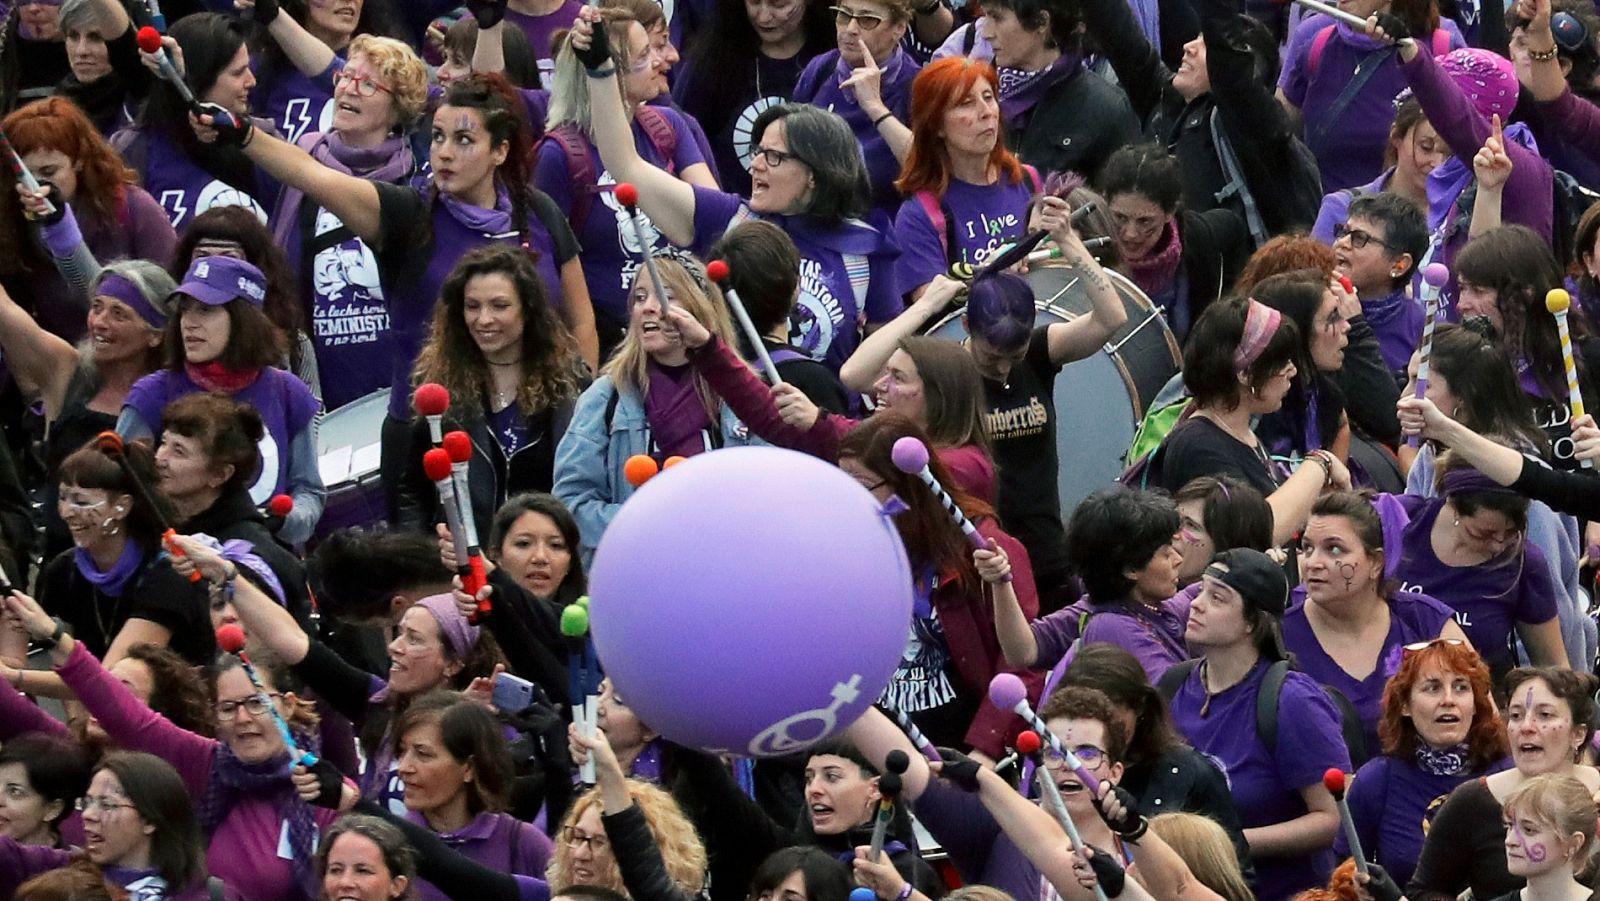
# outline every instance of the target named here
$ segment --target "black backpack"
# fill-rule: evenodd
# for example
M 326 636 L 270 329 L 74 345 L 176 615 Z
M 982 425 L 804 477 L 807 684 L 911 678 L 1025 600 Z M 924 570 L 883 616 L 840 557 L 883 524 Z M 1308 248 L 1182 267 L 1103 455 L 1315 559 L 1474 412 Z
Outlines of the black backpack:
M 1256 702 L 1256 726 L 1258 736 L 1269 755 L 1275 756 L 1277 747 L 1279 707 L 1283 686 L 1290 668 L 1288 661 L 1280 660 L 1270 665 L 1263 680 Z M 1339 711 L 1341 721 L 1340 728 L 1349 753 L 1353 770 L 1358 769 L 1368 758 L 1365 743 L 1365 733 L 1358 713 L 1351 702 L 1337 689 L 1323 685 L 1323 689 Z M 1175 664 L 1164 672 L 1157 682 L 1157 688 L 1169 704 L 1183 684 L 1200 663 L 1200 659 L 1191 659 Z

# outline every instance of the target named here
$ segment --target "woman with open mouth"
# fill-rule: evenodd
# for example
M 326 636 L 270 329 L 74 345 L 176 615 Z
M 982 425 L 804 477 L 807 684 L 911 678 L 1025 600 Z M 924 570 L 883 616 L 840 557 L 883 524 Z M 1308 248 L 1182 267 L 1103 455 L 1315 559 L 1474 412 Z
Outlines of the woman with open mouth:
M 1434 817 L 1406 894 L 1413 901 L 1453 898 L 1469 887 L 1476 898 L 1498 898 L 1524 886 L 1527 874 L 1513 871 L 1505 851 L 1516 836 L 1509 834 L 1501 809 L 1514 792 L 1534 778 L 1545 774 L 1574 778 L 1591 794 L 1600 789 L 1600 771 L 1578 762 L 1593 733 L 1597 708 L 1593 696 L 1600 683 L 1592 674 L 1548 667 L 1514 669 L 1503 682 L 1507 697 L 1504 712 L 1514 767 L 1464 782 L 1452 791 Z
M 1445 798 L 1460 784 L 1509 767 L 1505 728 L 1492 700 L 1489 670 L 1475 651 L 1459 640 L 1442 638 L 1406 645 L 1398 668 L 1384 690 L 1378 729 L 1383 751 L 1361 767 L 1349 785 L 1348 802 L 1361 847 L 1371 861 L 1380 864 L 1399 886 L 1410 882 L 1426 834 Z M 1351 851 L 1343 834 L 1335 842 L 1335 855 L 1343 859 Z
M 232 886 L 249 887 L 249 897 L 290 901 L 318 898 L 312 861 L 317 834 L 337 817 L 332 811 L 318 810 L 302 801 L 289 777 L 290 753 L 267 705 L 273 705 L 303 749 L 315 746 L 310 737 L 318 721 L 314 710 L 295 697 L 286 669 L 258 660 L 255 670 L 262 687 L 257 689 L 234 654 L 224 655 L 210 672 L 217 738 L 189 733 L 148 708 L 32 599 L 15 593 L 5 601 L 35 639 L 50 645 L 51 661 L 57 673 L 121 749 L 152 753 L 173 764 L 190 796 L 200 801 L 197 813 L 208 848 L 207 859 L 210 872 Z M 226 584 L 237 578 L 237 566 L 191 540 L 185 550 L 213 583 Z M 287 860 L 277 852 L 285 840 L 292 852 Z

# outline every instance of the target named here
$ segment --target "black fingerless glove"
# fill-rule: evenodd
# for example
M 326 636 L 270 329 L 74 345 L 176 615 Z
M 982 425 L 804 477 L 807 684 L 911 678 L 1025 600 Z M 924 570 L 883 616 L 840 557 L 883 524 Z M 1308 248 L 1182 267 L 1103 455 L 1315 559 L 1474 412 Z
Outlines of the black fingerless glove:
M 1125 871 L 1114 858 L 1104 852 L 1090 846 L 1088 850 L 1089 856 L 1088 863 L 1095 875 L 1099 885 L 1108 898 L 1118 898 L 1125 888 L 1126 876 Z
M 608 35 L 604 22 L 594 23 L 592 38 L 589 48 L 585 50 L 574 49 L 575 54 L 581 63 L 589 70 L 597 70 L 602 68 L 611 61 Z
M 1112 786 L 1111 795 L 1117 799 L 1124 809 L 1122 816 L 1115 820 L 1110 818 L 1102 806 L 1102 799 L 1094 799 L 1094 806 L 1110 828 L 1126 841 L 1137 842 L 1148 831 L 1148 821 L 1136 811 L 1137 801 L 1130 792 L 1119 786 Z
M 1367 892 L 1377 901 L 1402 901 L 1403 893 L 1383 867 L 1376 864 L 1368 864 L 1368 871 L 1369 881 L 1366 886 Z
M 970 757 L 952 748 L 938 747 L 938 751 L 944 763 L 940 775 L 966 792 L 975 793 L 980 789 L 978 779 L 981 766 Z
M 489 29 L 500 23 L 504 17 L 507 5 L 507 0 L 467 0 L 467 8 L 476 21 L 480 29 Z
M 317 762 L 307 769 L 318 778 L 319 795 L 309 803 L 315 806 L 338 811 L 341 802 L 344 779 L 343 775 L 334 765 L 325 758 L 319 758 Z
M 280 12 L 280 5 L 279 0 L 256 0 L 252 16 L 253 20 L 259 25 L 264 27 L 268 26 L 276 19 Z
M 54 211 L 49 215 L 36 218 L 29 217 L 34 221 L 44 226 L 52 226 L 61 222 L 67 213 L 68 206 L 58 186 L 44 181 L 40 186 L 46 190 L 47 199 L 52 206 Z
M 1402 19 L 1391 13 L 1378 13 L 1376 17 L 1378 25 L 1393 42 L 1397 43 L 1412 36 L 1410 30 Z
M 196 105 L 194 112 L 198 115 L 210 116 L 213 120 L 212 126 L 217 133 L 217 145 L 242 148 L 248 145 L 253 138 L 255 129 L 247 118 L 240 117 L 218 104 L 203 102 Z

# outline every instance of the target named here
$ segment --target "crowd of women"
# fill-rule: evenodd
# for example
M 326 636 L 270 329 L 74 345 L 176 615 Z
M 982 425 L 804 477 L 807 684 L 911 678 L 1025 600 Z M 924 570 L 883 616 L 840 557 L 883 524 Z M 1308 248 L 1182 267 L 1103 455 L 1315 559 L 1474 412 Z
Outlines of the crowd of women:
M 27 0 L 0 22 L 0 513 L 0 899 L 759 901 L 922 901 L 1591 899 L 1600 876 L 1600 682 L 1589 588 L 1600 560 L 1600 428 L 1584 411 L 1600 391 L 1600 12 L 1587 0 L 1342 0 L 1342 16 L 1253 0 L 608 0 Z M 738 760 L 673 742 L 628 707 L 624 686 L 600 682 L 597 731 L 587 730 L 562 613 L 586 594 L 586 567 L 651 464 L 764 443 L 834 463 L 892 514 L 913 580 L 905 649 L 877 705 L 824 743 L 777 759 Z M 1090 461 L 1056 402 L 1088 361 L 1150 329 L 1181 349 L 1181 371 L 1135 411 L 1143 419 L 1119 480 L 1064 503 L 1064 477 Z M 1056 741 L 1037 754 L 988 686 L 1015 676 Z M 893 450 L 909 436 L 932 450 L 928 469 L 974 526 L 978 550 Z M 445 431 L 465 433 L 458 516 L 422 458 Z M 1032 269 L 1069 269 L 1076 311 L 1035 295 Z M 474 532 L 486 558 L 487 586 L 468 595 L 461 552 Z M 828 563 L 796 547 L 790 581 Z M 1127 414 L 1090 396 L 1095 428 Z

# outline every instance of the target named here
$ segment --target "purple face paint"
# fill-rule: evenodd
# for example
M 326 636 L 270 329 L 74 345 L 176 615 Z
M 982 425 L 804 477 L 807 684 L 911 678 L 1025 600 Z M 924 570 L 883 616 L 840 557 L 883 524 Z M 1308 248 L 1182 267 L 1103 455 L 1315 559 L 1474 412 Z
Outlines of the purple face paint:
M 1548 849 L 1542 844 L 1530 843 L 1514 818 L 1511 823 L 1511 828 L 1522 847 L 1525 857 L 1532 863 L 1543 863 L 1548 857 Z

